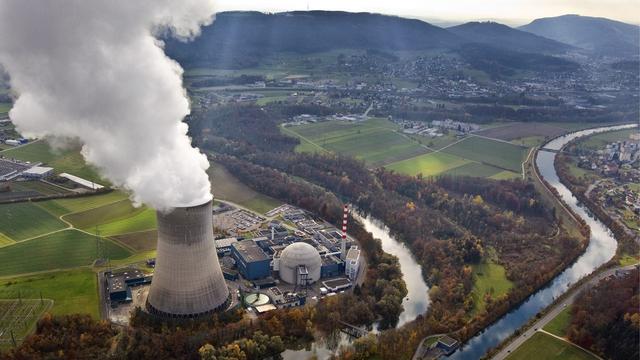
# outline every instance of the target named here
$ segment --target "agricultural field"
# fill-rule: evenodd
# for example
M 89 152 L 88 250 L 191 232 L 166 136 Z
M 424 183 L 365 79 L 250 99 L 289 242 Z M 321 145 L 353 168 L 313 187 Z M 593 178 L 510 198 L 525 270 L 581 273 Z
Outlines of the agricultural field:
M 11 183 L 11 190 L 14 192 L 36 192 L 42 195 L 53 195 L 69 193 L 70 191 L 64 189 L 60 187 L 53 185 L 40 181 L 16 181 Z
M 34 203 L 46 210 L 55 216 L 60 216 L 73 213 L 85 211 L 121 201 L 128 198 L 126 194 L 118 191 L 112 191 L 107 193 L 82 197 L 63 199 L 49 200 Z
M 0 350 L 9 348 L 13 346 L 14 342 L 18 343 L 33 331 L 37 322 L 42 315 L 52 307 L 53 301 L 49 299 L 27 299 L 18 298 L 14 299 L 0 299 Z
M 456 156 L 441 152 L 434 152 L 390 164 L 385 167 L 388 169 L 401 173 L 414 176 L 420 174 L 424 176 L 432 176 L 440 174 L 452 169 L 471 163 L 470 161 Z
M 443 173 L 446 175 L 459 176 L 466 176 L 485 177 L 489 178 L 497 175 L 503 172 L 503 170 L 492 166 L 474 162 L 450 169 Z
M 6 237 L 16 241 L 20 241 L 37 236 L 66 228 L 67 224 L 55 217 L 45 210 L 30 202 L 0 205 L 0 232 Z
M 560 337 L 564 337 L 567 335 L 567 331 L 570 324 L 571 318 L 571 306 L 568 306 L 561 311 L 556 317 L 545 326 L 544 325 L 544 330 L 550 333 Z
M 98 319 L 98 301 L 97 278 L 95 272 L 88 270 L 70 270 L 15 278 L 7 280 L 0 280 L 0 299 L 14 299 L 20 297 L 34 299 L 44 298 L 53 300 L 53 306 L 50 311 L 53 315 L 60 315 L 76 313 L 87 313 Z
M 56 173 L 66 172 L 103 185 L 108 185 L 105 180 L 101 179 L 94 168 L 86 164 L 80 152 L 80 147 L 76 145 L 69 149 L 59 150 L 53 149 L 45 140 L 37 140 L 27 145 L 7 150 L 3 152 L 3 156 L 15 158 L 22 161 L 41 162 L 54 168 Z
M 536 332 L 533 336 L 506 358 L 509 360 L 523 360 L 527 359 L 548 360 L 592 360 L 597 358 L 578 347 L 572 344 L 556 338 L 550 335 L 540 332 Z
M 255 211 L 263 214 L 272 209 L 282 204 L 282 202 L 257 192 L 243 184 L 220 165 L 212 163 L 208 171 L 209 177 L 214 185 L 213 192 L 215 198 L 230 201 Z
M 110 259 L 123 259 L 131 255 L 129 251 L 111 241 L 100 239 L 76 230 L 65 230 L 8 246 L 0 248 L 0 277 L 37 272 L 71 268 L 91 265 L 98 256 L 98 248 L 102 247 L 102 254 Z
M 443 152 L 473 161 L 490 165 L 506 170 L 512 171 L 517 173 L 521 173 L 522 163 L 528 154 L 528 149 L 518 146 L 503 142 L 495 141 L 474 136 L 469 136 L 462 141 L 443 150 Z
M 12 104 L 10 103 L 0 103 L 0 118 L 3 117 L 7 116 L 12 107 Z
M 508 123 L 508 124 L 492 127 L 475 132 L 475 134 L 497 139 L 509 141 L 526 138 L 537 137 L 544 139 L 545 138 L 554 138 L 566 132 L 566 129 L 550 124 L 542 123 Z M 518 143 L 516 140 L 514 143 Z
M 584 139 L 581 139 L 578 144 L 579 147 L 591 150 L 599 150 L 604 148 L 608 144 L 614 142 L 620 141 L 629 140 L 629 136 L 633 134 L 638 132 L 638 128 L 634 129 L 629 129 L 614 131 L 607 132 L 590 136 Z
M 151 251 L 156 249 L 157 241 L 157 230 L 149 230 L 147 231 L 143 231 L 124 234 L 120 235 L 110 236 L 110 238 L 136 251 Z
M 494 299 L 505 294 L 513 287 L 513 283 L 507 279 L 505 269 L 504 267 L 491 261 L 490 261 L 473 266 L 474 285 L 472 292 L 472 296 L 474 300 L 474 311 L 483 311 L 486 305 L 484 298 L 485 294 L 489 293 Z

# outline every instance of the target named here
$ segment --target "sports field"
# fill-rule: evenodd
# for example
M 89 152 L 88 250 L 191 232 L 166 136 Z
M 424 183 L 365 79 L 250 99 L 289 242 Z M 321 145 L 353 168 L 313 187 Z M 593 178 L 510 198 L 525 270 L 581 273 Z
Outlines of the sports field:
M 96 274 L 89 270 L 70 270 L 15 278 L 7 280 L 0 280 L 0 299 L 14 299 L 18 297 L 36 299 L 41 297 L 54 300 L 53 308 L 49 311 L 55 315 L 59 315 L 75 313 L 87 313 L 98 319 L 98 302 L 97 279 Z
M 37 236 L 54 231 L 66 228 L 68 226 L 45 210 L 32 203 L 24 202 L 25 203 L 6 204 L 0 205 L 0 232 L 9 238 L 15 241 L 19 241 Z
M 11 245 L 0 249 L 0 277 L 59 269 L 66 269 L 91 265 L 98 256 L 99 247 L 105 256 L 111 259 L 122 259 L 132 255 L 129 251 L 111 241 L 104 240 L 75 230 L 66 230 Z
M 485 294 L 489 293 L 494 299 L 505 294 L 513 287 L 513 283 L 507 279 L 504 266 L 491 262 L 486 262 L 473 266 L 474 284 L 472 292 L 472 296 L 474 300 L 474 311 L 484 310 L 486 304 L 484 298 Z
M 443 152 L 461 157 L 473 161 L 490 165 L 518 173 L 521 172 L 522 163 L 525 159 L 528 153 L 528 149 L 508 143 L 486 139 L 474 136 L 469 136 L 462 141 L 443 150 Z
M 509 360 L 527 360 L 531 359 L 542 360 L 591 360 L 597 358 L 585 351 L 571 344 L 544 333 L 536 332 L 533 336 L 506 358 Z

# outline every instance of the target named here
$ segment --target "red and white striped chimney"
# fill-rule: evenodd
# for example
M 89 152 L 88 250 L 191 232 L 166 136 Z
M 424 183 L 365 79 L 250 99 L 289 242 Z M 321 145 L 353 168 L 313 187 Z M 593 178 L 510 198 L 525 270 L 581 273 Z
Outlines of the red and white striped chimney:
M 346 249 L 347 229 L 348 209 L 348 205 L 345 204 L 344 207 L 343 216 L 342 229 L 341 250 L 341 259 L 344 261 L 346 258 L 346 254 L 347 250 Z

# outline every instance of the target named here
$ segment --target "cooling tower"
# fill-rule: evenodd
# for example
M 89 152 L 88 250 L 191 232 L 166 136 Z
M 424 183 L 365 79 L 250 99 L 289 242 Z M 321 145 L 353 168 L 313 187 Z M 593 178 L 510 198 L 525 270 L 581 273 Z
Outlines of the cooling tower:
M 210 201 L 198 206 L 176 208 L 169 213 L 157 212 L 158 234 L 158 241 L 155 271 L 147 300 L 147 308 L 150 313 L 164 317 L 182 318 L 199 316 L 219 310 L 224 310 L 230 297 L 218 259 L 213 235 L 212 220 L 212 203 Z

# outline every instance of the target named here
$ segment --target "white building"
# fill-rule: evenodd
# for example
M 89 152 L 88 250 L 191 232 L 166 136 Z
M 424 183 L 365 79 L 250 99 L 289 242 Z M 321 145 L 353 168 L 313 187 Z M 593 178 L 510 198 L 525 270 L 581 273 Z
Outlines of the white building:
M 47 177 L 53 174 L 54 169 L 50 167 L 35 166 L 22 172 L 22 176 L 27 178 L 38 179 L 42 179 Z
M 357 246 L 352 246 L 349 250 L 345 262 L 345 273 L 349 279 L 354 280 L 357 278 L 359 269 L 360 261 L 360 251 Z
M 303 242 L 298 242 L 287 246 L 282 252 L 279 263 L 279 272 L 281 280 L 289 284 L 302 285 L 308 285 L 314 283 L 320 279 L 322 262 L 321 258 L 318 252 L 313 246 Z

